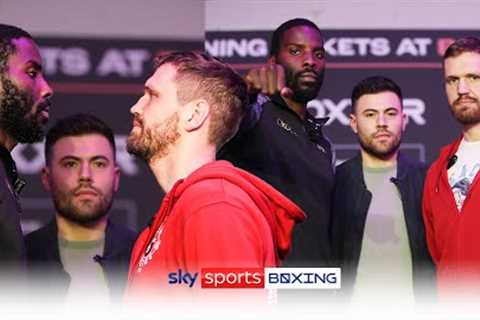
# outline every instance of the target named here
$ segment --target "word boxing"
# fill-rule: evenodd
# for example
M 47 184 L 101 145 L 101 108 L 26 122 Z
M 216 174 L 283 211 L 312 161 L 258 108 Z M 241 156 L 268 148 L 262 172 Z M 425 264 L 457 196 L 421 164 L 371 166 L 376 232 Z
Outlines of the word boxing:
M 170 285 L 186 285 L 191 288 L 195 286 L 197 278 L 200 278 L 200 287 L 206 289 L 235 288 L 300 289 L 339 289 L 341 286 L 341 268 L 242 268 L 205 268 L 201 270 L 201 277 L 199 272 L 191 273 L 179 269 L 168 274 L 168 280 Z

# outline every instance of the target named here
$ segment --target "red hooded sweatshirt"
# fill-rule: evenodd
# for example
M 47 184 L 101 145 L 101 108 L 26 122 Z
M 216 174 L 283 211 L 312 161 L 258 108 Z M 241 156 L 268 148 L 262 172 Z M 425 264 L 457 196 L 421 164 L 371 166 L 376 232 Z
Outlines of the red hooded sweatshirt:
M 469 188 L 467 195 L 460 212 L 457 208 L 454 197 L 448 180 L 447 168 L 456 152 L 462 139 L 461 137 L 453 143 L 442 148 L 439 158 L 434 162 L 428 171 L 424 189 L 423 202 L 423 211 L 428 247 L 432 257 L 437 267 L 437 275 L 438 293 L 441 298 L 456 295 L 476 297 L 480 294 L 480 177 L 478 173 Z
M 169 287 L 167 274 L 180 269 L 184 272 L 195 273 L 206 267 L 241 267 L 261 268 L 278 266 L 281 259 L 285 257 L 290 247 L 291 232 L 295 224 L 305 219 L 304 213 L 291 201 L 264 181 L 224 161 L 216 161 L 201 167 L 185 179 L 178 180 L 165 197 L 151 224 L 140 234 L 132 252 L 127 290 L 127 299 L 147 293 L 153 294 Z

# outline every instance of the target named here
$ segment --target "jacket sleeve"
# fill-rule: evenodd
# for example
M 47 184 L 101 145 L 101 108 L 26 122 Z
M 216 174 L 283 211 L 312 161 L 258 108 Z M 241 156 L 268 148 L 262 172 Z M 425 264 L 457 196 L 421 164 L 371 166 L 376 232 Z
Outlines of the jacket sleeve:
M 434 185 L 431 180 L 432 180 L 428 174 L 425 182 L 423 195 L 422 206 L 423 218 L 425 226 L 425 231 L 428 249 L 432 258 L 435 263 L 437 263 L 439 258 L 439 251 L 436 246 L 435 237 L 435 233 L 433 221 L 432 202 L 432 196 Z
M 188 269 L 195 270 L 205 267 L 265 267 L 266 258 L 275 256 L 272 237 L 270 229 L 266 222 L 249 213 L 245 208 L 240 208 L 226 202 L 219 202 L 204 206 L 191 215 L 189 217 L 184 226 L 183 237 L 185 259 Z

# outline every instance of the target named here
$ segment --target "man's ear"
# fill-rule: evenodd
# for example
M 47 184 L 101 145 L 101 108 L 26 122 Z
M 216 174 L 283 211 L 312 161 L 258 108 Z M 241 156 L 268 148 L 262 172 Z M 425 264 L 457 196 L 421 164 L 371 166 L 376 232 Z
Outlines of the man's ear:
M 115 163 L 114 170 L 114 191 L 117 192 L 119 188 L 120 179 L 121 173 L 121 171 L 118 165 L 116 164 Z
M 47 192 L 49 192 L 51 191 L 50 184 L 50 172 L 47 166 L 41 169 L 41 176 L 40 176 L 42 184 L 44 188 Z
M 402 132 L 404 132 L 408 123 L 409 123 L 409 118 L 403 111 L 402 109 Z
M 210 113 L 210 106 L 208 102 L 204 99 L 195 99 L 183 107 L 182 114 L 182 121 L 185 131 L 190 132 L 199 129 L 204 123 L 208 117 Z
M 352 130 L 355 134 L 358 134 L 358 127 L 357 120 L 356 116 L 352 113 L 350 115 L 350 126 Z

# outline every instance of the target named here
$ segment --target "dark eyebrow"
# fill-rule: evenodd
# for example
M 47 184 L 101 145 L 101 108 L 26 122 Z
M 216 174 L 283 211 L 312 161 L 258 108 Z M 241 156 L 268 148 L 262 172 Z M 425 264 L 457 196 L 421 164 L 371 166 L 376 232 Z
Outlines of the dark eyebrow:
M 60 160 L 60 162 L 68 160 L 75 160 L 77 161 L 81 159 L 79 158 L 74 156 L 68 155 L 63 157 Z
M 111 161 L 105 156 L 101 155 L 98 155 L 93 157 L 89 160 L 92 161 L 103 160 L 109 162 Z
M 61 163 L 63 161 L 72 160 L 79 161 L 82 159 L 79 157 L 74 156 L 70 155 L 67 155 L 60 159 Z M 104 160 L 108 162 L 110 162 L 110 161 L 106 156 L 102 155 L 97 155 L 89 159 L 89 161 Z
M 29 65 L 34 68 L 34 69 L 38 71 L 42 71 L 42 65 L 36 61 L 32 60 L 28 60 L 30 61 L 27 61 L 27 65 Z
M 468 73 L 465 75 L 466 77 L 477 76 L 477 77 L 480 76 L 480 74 L 478 73 Z

